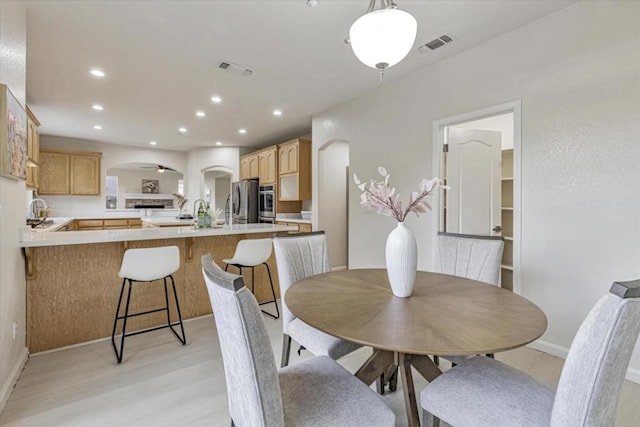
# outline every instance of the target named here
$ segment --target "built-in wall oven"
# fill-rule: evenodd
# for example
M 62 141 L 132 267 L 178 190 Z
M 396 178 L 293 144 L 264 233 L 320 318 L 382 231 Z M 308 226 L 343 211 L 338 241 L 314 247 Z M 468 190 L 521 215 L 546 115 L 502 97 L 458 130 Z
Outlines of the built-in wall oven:
M 273 184 L 269 184 L 267 185 L 261 185 L 259 189 L 259 218 L 260 222 L 265 223 L 275 223 L 275 196 L 276 198 L 275 185 Z

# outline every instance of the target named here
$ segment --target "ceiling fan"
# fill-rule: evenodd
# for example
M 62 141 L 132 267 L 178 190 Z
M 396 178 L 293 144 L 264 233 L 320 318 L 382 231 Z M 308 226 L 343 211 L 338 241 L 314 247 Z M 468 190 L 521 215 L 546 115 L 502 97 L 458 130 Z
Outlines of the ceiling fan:
M 163 173 L 166 171 L 170 171 L 175 172 L 176 170 L 166 166 L 160 165 L 156 165 L 154 166 L 144 166 L 140 168 L 143 169 L 154 169 L 159 173 Z

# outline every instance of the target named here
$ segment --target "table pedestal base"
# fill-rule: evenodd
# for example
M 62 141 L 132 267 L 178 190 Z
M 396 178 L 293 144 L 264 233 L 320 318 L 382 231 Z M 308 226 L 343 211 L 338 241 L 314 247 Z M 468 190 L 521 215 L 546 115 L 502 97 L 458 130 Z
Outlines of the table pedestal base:
M 373 353 L 355 374 L 355 376 L 366 384 L 370 385 L 384 374 L 384 381 L 389 382 L 390 388 L 395 388 L 393 384 L 393 376 L 399 374 L 403 383 L 403 392 L 409 427 L 419 427 L 419 415 L 414 384 L 411 370 L 411 366 L 418 371 L 429 383 L 439 376 L 442 372 L 432 360 L 428 356 L 420 355 L 412 355 L 404 353 L 375 349 Z M 380 391 L 384 389 L 384 383 Z

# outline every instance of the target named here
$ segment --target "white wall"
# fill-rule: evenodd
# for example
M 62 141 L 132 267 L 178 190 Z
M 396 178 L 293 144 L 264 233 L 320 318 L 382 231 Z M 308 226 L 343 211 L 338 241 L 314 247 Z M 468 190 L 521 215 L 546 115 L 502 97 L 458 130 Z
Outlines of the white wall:
M 240 156 L 238 147 L 220 147 L 218 148 L 198 148 L 189 151 L 187 155 L 187 169 L 185 177 L 185 193 L 190 203 L 199 198 L 204 199 L 204 171 L 214 169 L 224 171 L 231 174 L 232 181 L 239 181 L 239 158 Z M 212 187 L 212 194 L 214 190 Z
M 2 411 L 27 355 L 25 339 L 26 299 L 25 265 L 21 249 L 18 244 L 18 227 L 24 225 L 25 217 L 25 181 L 16 181 L 0 177 L 0 411 Z M 6 2 L 1 1 L 0 9 L 0 82 L 6 84 L 21 104 L 25 107 L 26 73 L 26 7 L 23 1 Z M 12 322 L 17 322 L 18 331 L 15 341 L 13 337 Z
M 332 268 L 347 266 L 348 256 L 347 250 L 348 246 L 347 208 L 348 202 L 347 196 L 350 182 L 346 172 L 349 165 L 349 144 L 343 140 L 328 143 L 318 154 L 318 175 L 320 179 L 318 186 L 318 220 L 316 229 L 325 230 L 330 260 Z
M 375 176 L 377 165 L 385 165 L 391 175 L 391 183 L 406 196 L 422 177 L 432 176 L 432 123 L 436 120 L 521 98 L 522 102 L 522 236 L 520 281 L 523 295 L 539 305 L 548 317 L 549 327 L 537 346 L 555 354 L 564 355 L 581 322 L 597 299 L 607 292 L 613 280 L 631 280 L 640 276 L 640 2 L 612 1 L 581 2 L 537 22 L 393 82 L 384 83 L 377 90 L 313 117 L 314 166 L 319 144 L 337 137 L 350 142 L 350 167 L 362 180 Z M 384 267 L 384 242 L 395 223 L 389 218 L 361 212 L 357 188 L 351 187 L 349 202 L 349 267 Z M 427 215 L 406 221 L 418 241 L 419 269 L 431 268 L 431 217 Z M 640 352 L 637 346 L 629 369 L 630 378 L 640 381 Z M 314 195 L 317 195 L 318 176 L 314 174 Z
M 159 173 L 152 169 L 141 170 L 116 168 L 111 168 L 106 171 L 107 176 L 118 176 L 118 198 L 117 209 L 125 209 L 125 199 L 124 194 L 131 193 L 142 193 L 142 179 L 158 180 L 159 194 L 170 194 L 178 192 L 178 181 L 182 179 L 182 173 L 167 171 L 163 173 Z
M 224 177 L 219 177 L 215 178 L 215 197 L 213 198 L 212 209 L 220 209 L 224 210 L 227 198 L 230 194 L 231 190 L 231 178 L 229 174 L 228 176 Z
M 140 147 L 133 147 L 87 140 L 41 135 L 41 146 L 52 148 L 98 152 L 102 152 L 101 169 L 102 186 L 106 185 L 104 179 L 107 170 L 117 166 L 129 163 L 138 163 L 143 162 L 164 165 L 181 172 L 187 171 L 186 152 Z M 52 216 L 71 216 L 80 215 L 103 214 L 105 210 L 105 194 L 98 196 L 42 196 L 52 208 Z

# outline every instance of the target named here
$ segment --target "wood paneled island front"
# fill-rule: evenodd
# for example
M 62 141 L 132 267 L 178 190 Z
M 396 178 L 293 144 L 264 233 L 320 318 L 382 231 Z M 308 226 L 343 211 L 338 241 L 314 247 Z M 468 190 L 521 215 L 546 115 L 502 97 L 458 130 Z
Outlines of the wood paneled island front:
M 174 275 L 183 320 L 212 313 L 211 306 L 201 270 L 200 257 L 210 252 L 214 261 L 224 268 L 222 259 L 231 257 L 239 240 L 272 237 L 278 232 L 291 231 L 295 228 L 266 224 L 228 225 L 219 229 L 196 230 L 191 227 L 182 227 L 142 229 L 34 233 L 21 242 L 25 252 L 27 271 L 27 346 L 32 353 L 53 349 L 103 338 L 110 337 L 122 280 L 118 275 L 124 251 L 129 248 L 144 248 L 175 245 L 180 249 L 181 266 Z M 134 286 L 131 303 L 131 312 L 143 311 L 164 306 L 164 295 L 162 281 Z M 127 326 L 128 331 L 152 327 L 166 322 L 166 316 L 162 312 L 130 319 Z M 260 302 L 271 298 L 266 269 L 255 268 L 255 295 Z M 268 262 L 272 275 L 277 296 L 280 297 L 276 265 L 273 253 Z M 250 269 L 245 269 L 245 283 L 249 286 L 251 279 Z M 236 272 L 232 266 L 229 271 Z

